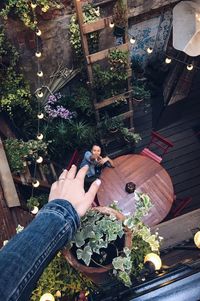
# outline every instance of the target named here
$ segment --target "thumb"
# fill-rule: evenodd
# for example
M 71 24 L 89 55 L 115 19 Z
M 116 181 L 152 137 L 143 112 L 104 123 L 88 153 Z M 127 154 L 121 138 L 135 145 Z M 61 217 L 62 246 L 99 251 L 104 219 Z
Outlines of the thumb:
M 96 194 L 101 184 L 101 180 L 100 179 L 96 179 L 92 184 L 90 187 L 90 188 L 86 194 L 85 195 L 87 204 L 89 205 L 87 206 L 90 206 L 94 200 Z

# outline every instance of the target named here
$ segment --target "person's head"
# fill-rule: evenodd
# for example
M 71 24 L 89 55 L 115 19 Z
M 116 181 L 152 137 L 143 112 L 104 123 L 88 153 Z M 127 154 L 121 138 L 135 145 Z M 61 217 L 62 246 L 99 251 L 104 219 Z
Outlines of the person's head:
M 93 155 L 98 156 L 102 155 L 101 154 L 101 147 L 98 145 L 94 144 L 92 147 L 91 151 Z

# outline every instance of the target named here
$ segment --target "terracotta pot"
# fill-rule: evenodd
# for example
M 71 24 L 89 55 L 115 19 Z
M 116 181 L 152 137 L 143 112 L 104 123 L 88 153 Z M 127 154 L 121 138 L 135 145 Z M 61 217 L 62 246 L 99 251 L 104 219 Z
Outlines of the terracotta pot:
M 64 249 L 63 254 L 67 261 L 76 269 L 91 279 L 95 284 L 100 285 L 113 281 L 113 277 L 110 276 L 109 273 L 112 269 L 112 264 L 107 265 L 103 267 L 89 267 L 80 263 L 72 253 L 70 250 L 65 250 Z M 107 215 L 114 214 L 117 218 L 119 220 L 124 220 L 125 216 L 121 213 L 111 208 L 107 207 L 95 207 L 91 209 L 102 213 Z M 132 232 L 127 228 L 126 227 L 125 240 L 124 247 L 126 247 L 131 248 L 132 244 Z

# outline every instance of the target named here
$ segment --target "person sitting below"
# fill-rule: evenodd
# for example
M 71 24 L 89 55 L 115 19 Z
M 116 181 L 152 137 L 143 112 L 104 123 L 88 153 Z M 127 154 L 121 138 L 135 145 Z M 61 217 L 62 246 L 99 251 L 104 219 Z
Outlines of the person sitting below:
M 99 145 L 95 144 L 92 147 L 91 151 L 86 151 L 84 155 L 84 157 L 80 165 L 80 169 L 81 168 L 86 165 L 90 166 L 89 167 L 87 174 L 85 178 L 85 183 L 87 183 L 89 184 L 96 180 L 100 176 L 102 168 L 107 167 L 114 167 L 114 163 L 113 162 L 108 156 L 104 157 L 101 156 L 101 148 Z

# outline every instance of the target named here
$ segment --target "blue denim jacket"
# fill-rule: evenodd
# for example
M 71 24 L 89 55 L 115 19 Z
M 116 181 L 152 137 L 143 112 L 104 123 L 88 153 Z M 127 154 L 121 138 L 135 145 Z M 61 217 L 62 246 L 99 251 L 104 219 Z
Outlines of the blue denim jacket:
M 33 221 L 21 232 L 13 237 L 0 252 L 0 300 L 5 301 L 23 301 L 28 300 L 31 293 L 34 288 L 39 277 L 45 268 L 55 255 L 67 242 L 71 240 L 74 233 L 79 226 L 80 220 L 78 214 L 69 202 L 58 199 L 50 202 L 41 209 Z

